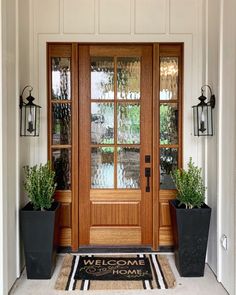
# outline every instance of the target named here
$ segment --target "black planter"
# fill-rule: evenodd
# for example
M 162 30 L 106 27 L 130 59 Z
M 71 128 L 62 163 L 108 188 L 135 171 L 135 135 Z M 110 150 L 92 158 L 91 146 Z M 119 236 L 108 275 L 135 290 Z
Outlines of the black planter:
M 59 215 L 59 203 L 55 202 L 52 205 L 51 209 L 44 211 L 34 211 L 31 203 L 28 203 L 20 212 L 21 230 L 24 248 L 26 264 L 27 279 L 50 279 L 52 275 L 55 265 L 56 260 L 57 240 L 58 234 L 57 227 Z
M 209 229 L 211 212 L 211 208 L 205 204 L 200 208 L 186 209 L 182 207 L 178 207 L 180 201 L 176 200 L 170 200 L 170 206 L 171 220 L 172 224 L 174 241 L 175 256 L 175 260 L 176 266 L 179 272 L 180 276 L 187 277 L 197 277 L 204 276 L 205 261 Z

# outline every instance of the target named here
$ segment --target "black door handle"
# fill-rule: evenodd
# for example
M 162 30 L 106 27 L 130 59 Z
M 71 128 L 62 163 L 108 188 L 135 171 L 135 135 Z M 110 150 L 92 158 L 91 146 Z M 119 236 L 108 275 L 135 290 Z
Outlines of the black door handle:
M 147 178 L 146 191 L 146 192 L 150 192 L 150 182 L 151 172 L 151 168 L 145 168 L 145 177 Z

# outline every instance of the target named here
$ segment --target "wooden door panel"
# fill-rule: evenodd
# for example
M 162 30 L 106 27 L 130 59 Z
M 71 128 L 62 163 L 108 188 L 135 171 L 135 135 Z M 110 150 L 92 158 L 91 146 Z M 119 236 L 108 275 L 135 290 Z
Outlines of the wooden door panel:
M 140 226 L 140 206 L 138 202 L 115 202 L 111 203 L 105 202 L 91 202 L 91 226 L 108 225 L 115 225 Z
M 172 228 L 170 227 L 160 227 L 159 230 L 159 246 L 172 246 L 173 244 L 173 239 Z
M 141 227 L 133 227 L 121 226 L 117 227 L 111 226 L 113 227 L 109 226 L 104 227 L 98 226 L 96 227 L 91 227 L 90 230 L 90 244 L 97 245 L 110 245 L 125 246 L 140 245 L 142 244 L 141 231 Z
M 144 160 L 146 155 L 151 155 L 152 149 L 152 116 L 150 116 L 152 109 L 152 46 L 134 46 L 128 45 L 114 46 L 110 45 L 106 46 L 93 46 L 81 45 L 79 48 L 79 77 L 80 85 L 79 89 L 80 113 L 80 167 L 79 178 L 81 183 L 79 196 L 80 212 L 80 228 L 79 241 L 80 245 L 152 245 L 152 192 L 146 192 L 146 180 L 144 172 L 145 167 L 152 168 L 150 163 L 146 164 Z M 90 57 L 99 61 L 99 57 L 108 59 L 114 61 L 114 98 L 109 97 L 108 102 L 114 105 L 114 144 L 91 144 L 90 133 L 90 102 L 105 103 L 107 98 L 100 99 L 91 97 L 90 84 Z M 101 147 L 111 147 L 114 152 L 114 188 L 107 189 L 91 188 L 91 180 L 90 167 L 91 163 L 90 152 L 90 148 Z M 120 57 L 128 57 L 139 58 L 141 61 L 140 79 L 141 98 L 123 99 L 118 97 L 116 80 L 118 68 L 118 61 Z M 118 148 L 135 148 L 140 151 L 140 189 L 119 189 L 116 178 L 118 173 L 116 169 L 118 158 Z M 119 144 L 117 135 L 118 136 L 116 116 L 120 105 L 124 107 L 136 105 L 140 105 L 141 112 L 140 117 L 140 143 L 132 144 Z
M 108 189 L 110 190 L 103 189 L 105 190 L 90 190 L 90 201 L 116 201 L 118 197 L 120 201 L 126 201 L 128 202 L 133 201 L 137 201 L 137 202 L 141 201 L 141 191 L 139 190 L 121 190 L 123 191 L 117 190 Z

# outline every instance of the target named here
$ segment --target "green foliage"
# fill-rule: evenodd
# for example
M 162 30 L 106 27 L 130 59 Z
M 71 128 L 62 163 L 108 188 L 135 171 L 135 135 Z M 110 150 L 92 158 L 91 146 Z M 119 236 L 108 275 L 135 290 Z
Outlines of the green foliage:
M 204 202 L 205 200 L 205 191 L 206 189 L 204 185 L 203 180 L 201 176 L 202 169 L 195 166 L 192 160 L 192 158 L 190 158 L 190 160 L 188 164 L 188 169 L 186 170 L 182 169 L 178 169 L 171 173 L 172 178 L 176 186 L 178 193 L 177 198 L 180 202 L 180 205 L 184 204 L 186 208 L 191 209 L 197 206 L 199 209 Z
M 55 176 L 55 172 L 51 170 L 49 162 L 44 165 L 40 164 L 41 165 L 36 165 L 32 167 L 26 166 L 24 168 L 25 174 L 25 178 L 24 187 L 32 204 L 33 204 L 34 210 L 40 209 L 42 210 L 50 208 L 53 201 L 53 197 L 56 187 L 54 180 Z

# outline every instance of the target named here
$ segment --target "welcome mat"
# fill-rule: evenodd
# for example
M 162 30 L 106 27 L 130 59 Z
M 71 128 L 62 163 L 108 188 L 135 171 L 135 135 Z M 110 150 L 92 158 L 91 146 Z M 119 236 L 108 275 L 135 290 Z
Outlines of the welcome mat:
M 60 290 L 118 290 L 151 289 L 166 289 L 174 287 L 176 283 L 176 281 L 167 259 L 166 255 L 149 254 L 129 255 L 125 254 L 97 255 L 77 255 L 67 254 L 64 259 L 60 272 L 55 285 L 55 289 Z M 99 274 L 96 279 L 89 277 L 88 274 L 91 275 L 97 272 L 98 266 L 104 266 L 100 268 L 104 276 L 107 275 L 110 279 L 101 279 L 102 275 Z M 90 266 L 81 272 L 80 271 L 80 266 Z M 118 269 L 118 264 L 120 267 L 120 271 L 114 272 Z M 131 277 L 124 280 L 125 276 Z M 111 279 L 111 275 L 117 275 L 112 278 Z M 86 274 L 86 269 L 89 270 Z M 140 277 L 145 274 L 142 278 Z M 150 273 L 148 268 L 150 268 Z
M 79 280 L 141 280 L 152 280 L 152 274 L 150 266 L 149 259 L 145 257 L 141 258 L 141 257 L 88 257 L 81 257 L 78 264 L 74 279 Z

